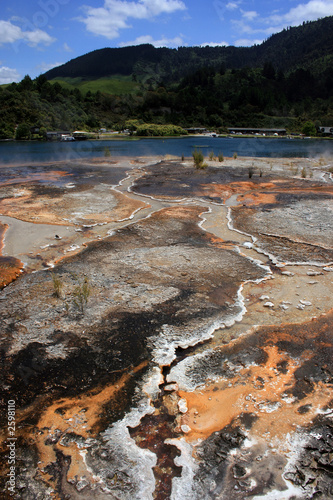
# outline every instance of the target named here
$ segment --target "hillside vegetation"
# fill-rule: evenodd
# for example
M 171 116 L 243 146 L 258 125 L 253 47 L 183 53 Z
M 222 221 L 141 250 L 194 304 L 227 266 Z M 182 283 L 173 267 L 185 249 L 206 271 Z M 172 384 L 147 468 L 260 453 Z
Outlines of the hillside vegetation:
M 284 127 L 291 131 L 301 131 L 305 123 L 311 121 L 318 126 L 333 126 L 333 17 L 329 17 L 294 28 L 290 28 L 272 36 L 261 45 L 246 48 L 224 47 L 182 47 L 178 49 L 156 48 L 150 45 L 98 50 L 75 59 L 38 77 L 33 82 L 28 75 L 19 83 L 0 87 L 1 116 L 0 121 L 0 138 L 12 138 L 16 133 L 19 125 L 19 138 L 27 137 L 31 126 L 37 126 L 44 130 L 72 130 L 76 129 L 97 130 L 101 127 L 121 129 L 128 125 L 128 120 L 137 120 L 136 128 L 147 133 L 155 128 L 142 127 L 143 124 L 173 125 L 182 127 L 205 126 L 223 132 L 228 126 L 255 127 Z

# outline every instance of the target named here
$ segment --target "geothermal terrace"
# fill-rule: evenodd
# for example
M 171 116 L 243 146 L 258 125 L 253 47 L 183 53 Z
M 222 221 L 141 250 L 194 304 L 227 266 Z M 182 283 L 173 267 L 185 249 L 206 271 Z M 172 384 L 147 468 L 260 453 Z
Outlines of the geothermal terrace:
M 333 446 L 332 406 L 333 344 L 333 184 L 330 159 L 226 158 L 224 162 L 209 160 L 207 169 L 195 169 L 192 159 L 146 158 L 97 159 L 34 165 L 0 166 L 0 297 L 2 380 L 1 490 L 3 498 L 34 499 L 243 500 L 333 498 L 332 452 Z M 11 497 L 7 482 L 9 468 L 7 402 L 15 400 L 15 494 Z

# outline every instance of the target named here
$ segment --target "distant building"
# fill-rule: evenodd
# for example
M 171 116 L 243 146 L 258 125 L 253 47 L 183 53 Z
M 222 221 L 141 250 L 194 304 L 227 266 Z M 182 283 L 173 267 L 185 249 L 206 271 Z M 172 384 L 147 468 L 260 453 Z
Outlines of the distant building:
M 71 135 L 77 140 L 87 140 L 90 136 L 91 138 L 91 134 L 85 131 L 76 131 Z
M 71 135 L 69 131 L 54 131 L 50 132 L 47 132 L 46 134 L 47 140 L 54 141 L 60 141 L 63 136 L 69 136 Z
M 320 133 L 326 135 L 333 135 L 333 127 L 320 127 L 319 130 Z
M 228 132 L 232 134 L 246 134 L 253 135 L 257 134 L 264 135 L 286 135 L 286 129 L 281 129 L 259 128 L 247 128 L 235 127 L 233 128 L 228 128 Z

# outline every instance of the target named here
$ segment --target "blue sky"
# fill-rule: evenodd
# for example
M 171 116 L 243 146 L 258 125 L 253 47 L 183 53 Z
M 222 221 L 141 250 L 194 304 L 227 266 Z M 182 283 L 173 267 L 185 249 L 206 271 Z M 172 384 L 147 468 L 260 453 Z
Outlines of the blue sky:
M 27 73 L 33 78 L 49 69 L 88 52 L 105 47 L 118 47 L 143 43 L 150 43 L 157 47 L 164 46 L 168 47 L 210 45 L 223 45 L 250 46 L 256 43 L 260 43 L 274 33 L 281 31 L 284 27 L 300 25 L 305 21 L 313 20 L 333 14 L 333 0 L 270 0 L 116 0 L 1 0 L 0 23 L 0 84 L 21 80 Z

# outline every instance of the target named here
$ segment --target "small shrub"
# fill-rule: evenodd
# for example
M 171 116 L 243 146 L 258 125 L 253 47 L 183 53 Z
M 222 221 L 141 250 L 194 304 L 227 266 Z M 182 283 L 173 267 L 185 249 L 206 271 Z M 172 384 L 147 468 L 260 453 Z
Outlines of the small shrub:
M 306 178 L 307 176 L 307 172 L 305 167 L 304 166 L 301 172 L 301 176 L 302 178 Z
M 84 309 L 86 305 L 91 292 L 89 284 L 88 278 L 85 277 L 84 281 L 80 284 L 75 287 L 73 295 L 74 295 L 73 303 L 79 310 L 82 314 L 84 313 Z
M 214 151 L 210 151 L 212 152 L 209 152 L 209 160 L 212 160 L 210 161 L 214 160 L 215 156 Z
M 182 154 L 181 159 L 182 163 L 183 162 L 185 161 L 185 157 L 184 154 Z
M 60 298 L 61 296 L 63 284 L 60 278 L 56 274 L 52 273 L 53 290 L 53 294 L 56 298 Z
M 196 168 L 199 169 L 203 168 L 204 156 L 201 150 L 199 150 L 195 149 L 192 153 L 193 158 L 194 162 Z
M 233 154 L 233 159 L 237 159 L 238 156 L 236 152 Z
M 254 173 L 254 169 L 253 167 L 249 167 L 248 172 L 249 179 L 250 177 L 251 179 Z
M 220 152 L 218 155 L 218 158 L 219 162 L 223 162 L 224 161 L 224 157 L 223 153 Z
M 104 150 L 104 156 L 107 157 L 111 157 L 111 153 L 108 147 L 107 146 Z

